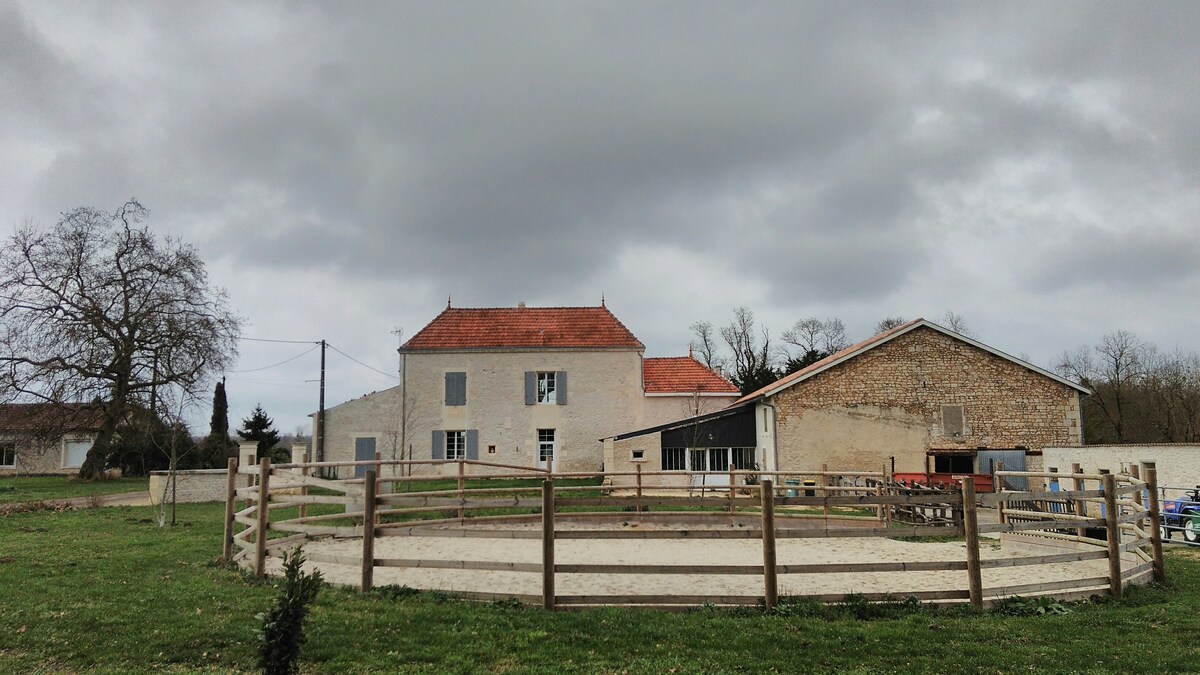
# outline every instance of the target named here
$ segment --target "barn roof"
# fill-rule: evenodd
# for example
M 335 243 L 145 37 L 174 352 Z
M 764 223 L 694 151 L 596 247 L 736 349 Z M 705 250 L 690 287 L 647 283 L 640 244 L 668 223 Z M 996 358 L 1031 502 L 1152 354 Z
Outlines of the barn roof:
M 790 374 L 739 399 L 734 405 L 774 395 L 790 387 L 886 343 L 900 336 L 922 327 L 929 328 L 953 338 L 966 343 L 1086 394 L 1092 394 L 1091 390 L 1074 382 L 963 335 L 924 319 L 916 319 L 878 334 L 818 361 L 805 368 Z

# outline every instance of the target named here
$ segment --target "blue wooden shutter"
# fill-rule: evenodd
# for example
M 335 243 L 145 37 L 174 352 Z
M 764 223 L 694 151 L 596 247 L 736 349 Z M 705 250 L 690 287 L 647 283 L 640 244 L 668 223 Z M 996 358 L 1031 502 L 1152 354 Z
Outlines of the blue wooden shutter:
M 466 444 L 465 455 L 467 460 L 478 460 L 478 430 L 466 430 Z
M 537 373 L 533 371 L 525 371 L 525 405 L 534 405 L 537 401 Z
M 441 430 L 434 430 L 432 433 L 432 459 L 437 460 L 444 459 L 445 453 L 445 431 Z
M 445 405 L 450 406 L 461 406 L 466 405 L 466 372 L 449 372 L 445 374 Z
M 567 405 L 567 371 L 557 371 L 555 379 L 556 381 L 556 400 L 558 405 Z

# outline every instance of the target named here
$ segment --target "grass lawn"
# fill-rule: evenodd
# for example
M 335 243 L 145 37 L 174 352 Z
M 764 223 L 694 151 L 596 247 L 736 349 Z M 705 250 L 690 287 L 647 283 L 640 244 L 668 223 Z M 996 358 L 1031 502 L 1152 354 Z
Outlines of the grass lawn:
M 997 672 L 1040 671 L 1177 672 L 1197 669 L 1196 646 L 1200 633 L 1200 550 L 1170 552 L 1167 586 L 1136 589 L 1122 601 L 1074 604 L 1065 615 L 1013 616 L 956 609 L 887 610 L 883 618 L 855 618 L 864 608 L 825 609 L 800 603 L 778 612 L 706 610 L 683 614 L 614 609 L 551 613 L 499 603 L 483 604 L 454 601 L 435 593 L 405 594 L 325 588 L 312 609 L 303 654 L 305 672 L 797 672 Z M 254 671 L 254 617 L 272 604 L 274 587 L 211 561 L 220 552 L 221 504 L 180 505 L 180 526 L 156 528 L 152 507 L 127 507 L 18 514 L 0 519 L 0 672 L 221 672 Z
M 148 477 L 135 477 L 96 481 L 84 481 L 71 476 L 32 476 L 30 477 L 0 477 L 0 503 L 61 499 L 90 496 L 96 494 L 115 494 L 148 490 Z

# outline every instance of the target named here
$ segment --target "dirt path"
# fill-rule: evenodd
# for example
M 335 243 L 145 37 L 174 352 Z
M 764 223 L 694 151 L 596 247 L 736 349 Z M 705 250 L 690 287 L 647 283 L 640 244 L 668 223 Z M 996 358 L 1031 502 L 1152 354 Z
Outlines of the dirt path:
M 762 565 L 762 543 L 756 539 L 715 539 L 693 540 L 629 539 L 590 540 L 562 539 L 556 542 L 556 563 L 691 565 L 703 564 Z M 965 543 L 958 541 L 913 542 L 882 538 L 778 539 L 777 552 L 779 565 L 832 563 L 962 561 L 966 559 Z M 609 574 L 558 574 L 555 587 L 559 595 L 762 595 L 761 575 Z M 862 593 L 904 593 L 967 589 L 966 571 L 780 574 L 779 585 L 782 595 L 808 595 Z M 456 560 L 540 563 L 541 549 L 538 540 L 404 536 L 376 539 L 375 557 L 451 561 Z M 377 567 L 374 574 L 375 585 L 405 585 L 419 589 L 536 595 L 541 593 L 541 573 Z M 1058 581 L 1104 576 L 1107 570 L 1105 559 L 1024 567 L 985 569 L 982 574 L 985 589 L 1035 582 Z M 361 539 L 326 540 L 306 544 L 307 552 L 357 557 L 361 552 Z M 328 582 L 353 586 L 359 583 L 359 566 L 322 563 L 309 566 L 321 569 Z M 980 554 L 983 559 L 1046 554 L 1045 550 L 1021 550 L 1020 546 L 985 541 Z M 279 560 L 271 559 L 272 569 L 277 568 Z

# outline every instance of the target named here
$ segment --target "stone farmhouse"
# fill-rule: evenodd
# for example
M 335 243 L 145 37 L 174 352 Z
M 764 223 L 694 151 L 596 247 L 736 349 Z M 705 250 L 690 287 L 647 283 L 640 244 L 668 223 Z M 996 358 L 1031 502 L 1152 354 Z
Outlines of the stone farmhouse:
M 643 358 L 644 345 L 605 307 L 527 307 L 522 304 L 506 308 L 447 308 L 400 348 L 401 385 L 326 409 L 323 431 L 314 414 L 315 456 L 323 440 L 325 461 L 372 459 L 377 451 L 386 459 L 475 459 L 510 465 L 548 467 L 558 471 L 593 471 L 602 469 L 604 438 L 625 429 L 661 423 L 727 407 L 740 396 L 735 386 L 690 357 Z
M 44 403 L 0 404 L 0 475 L 13 474 L 63 474 L 76 472 L 82 464 L 101 426 L 101 419 L 98 409 L 77 405 L 64 408 Z
M 727 471 L 730 464 L 739 469 L 794 471 L 820 470 L 823 465 L 840 470 L 882 470 L 886 464 L 897 472 L 988 473 L 996 460 L 1011 469 L 1040 468 L 1040 452 L 1047 446 L 1081 446 L 1080 396 L 1091 392 L 1084 387 L 926 320 L 918 319 L 867 339 L 743 397 L 724 410 L 616 435 L 605 440 L 605 465 L 621 472 L 641 464 L 646 471 L 685 471 Z

